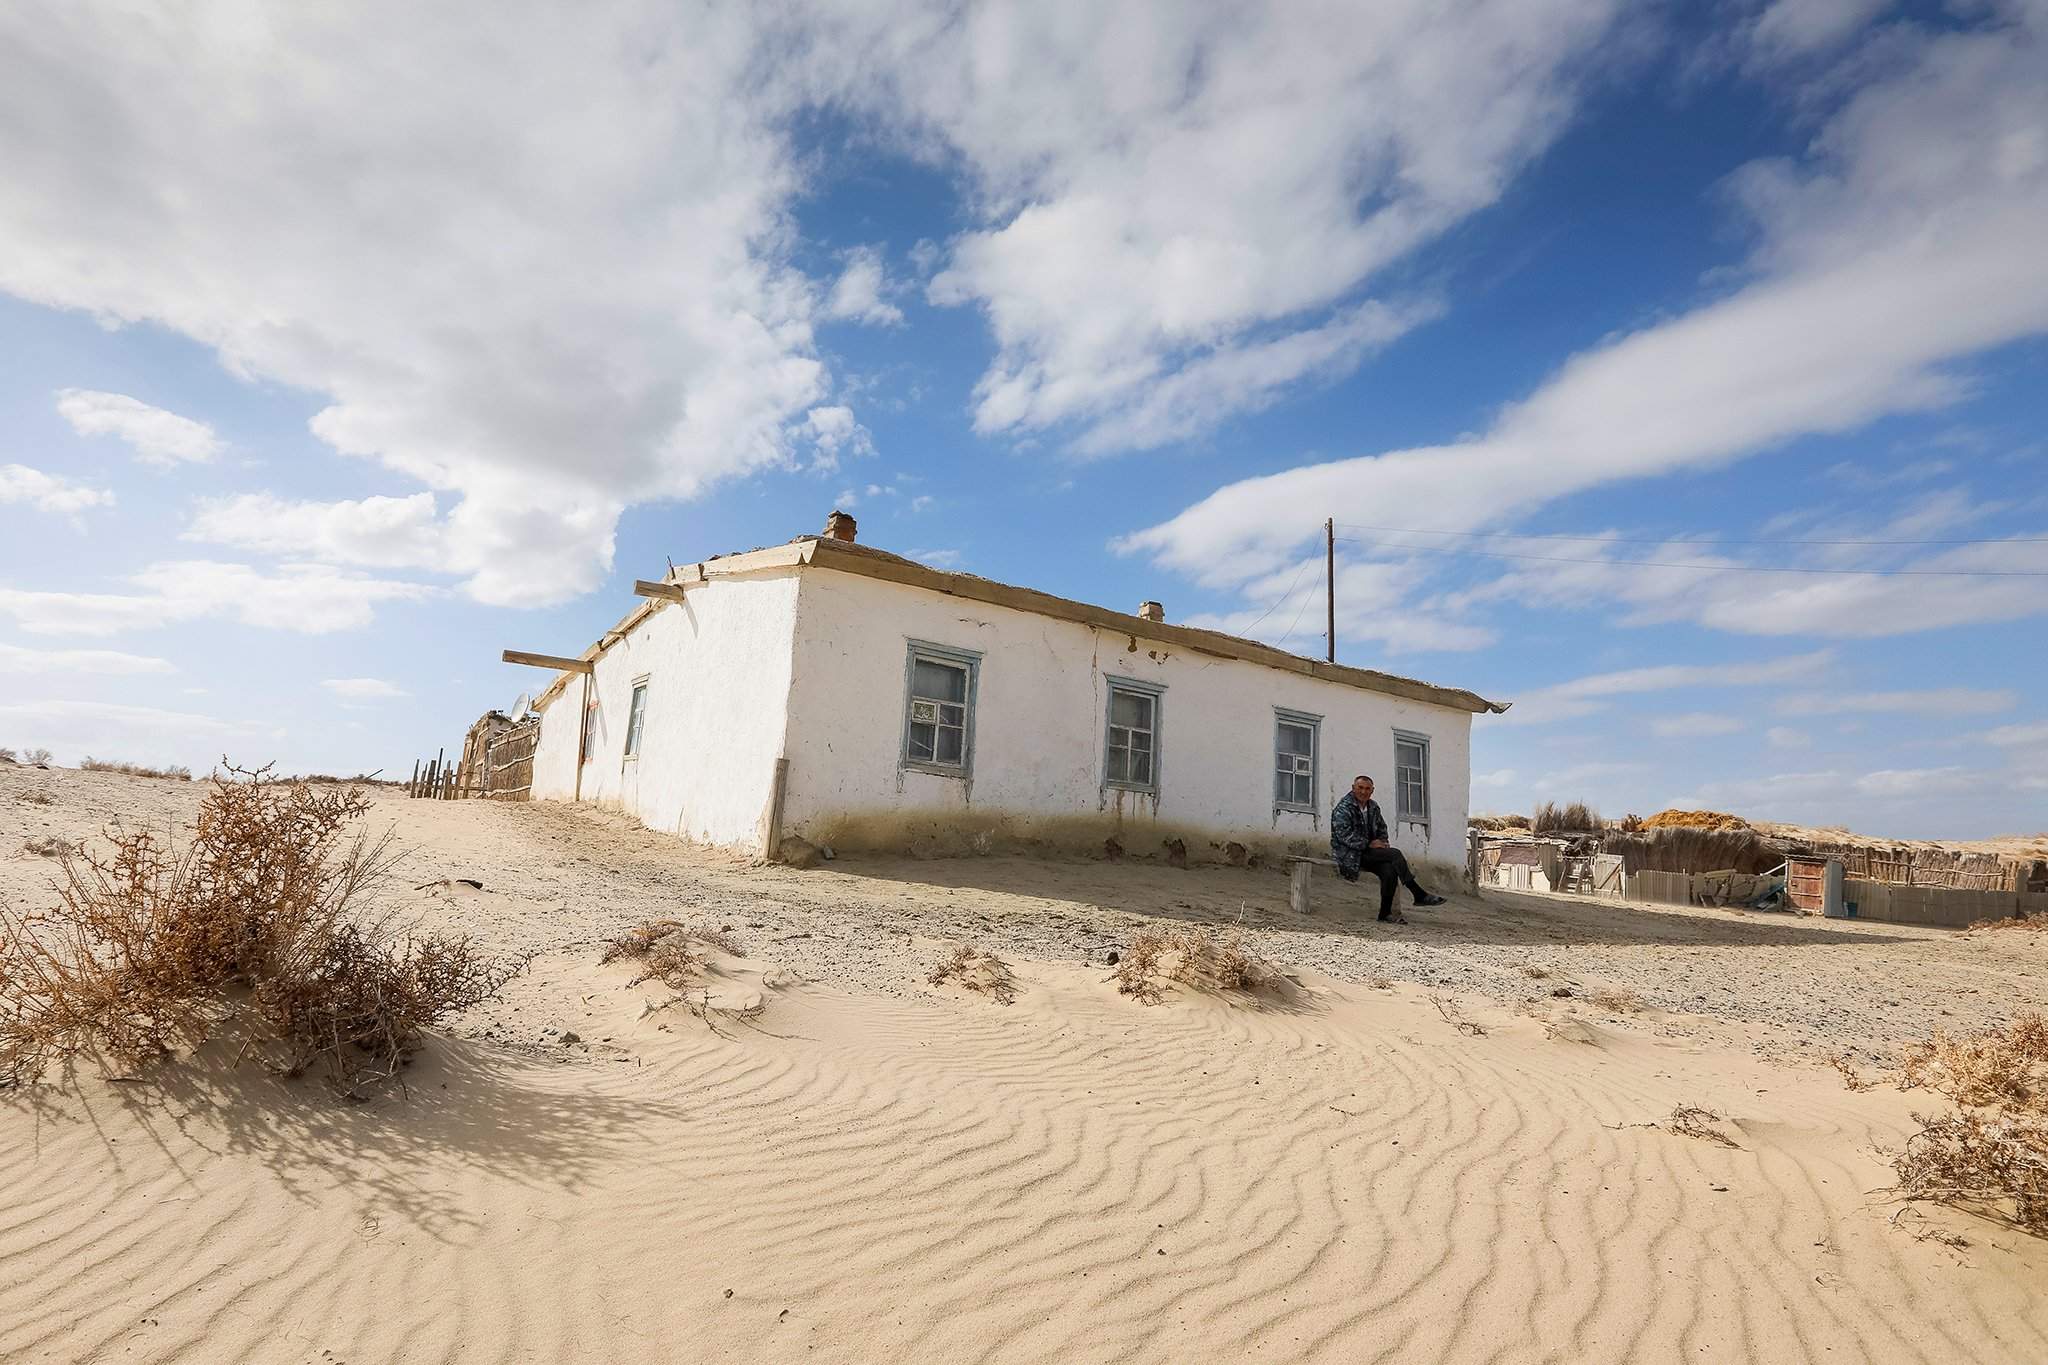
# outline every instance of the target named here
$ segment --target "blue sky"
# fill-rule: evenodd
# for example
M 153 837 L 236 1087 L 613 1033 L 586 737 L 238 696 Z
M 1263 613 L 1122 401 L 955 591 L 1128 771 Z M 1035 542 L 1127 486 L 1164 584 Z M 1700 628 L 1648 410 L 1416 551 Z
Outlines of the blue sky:
M 631 605 L 630 581 L 682 561 L 814 532 L 835 505 L 857 514 L 865 543 L 1114 607 L 1159 597 L 1171 616 L 1321 653 L 1321 521 L 1340 523 L 1339 658 L 1515 701 L 1474 729 L 1475 808 L 1586 798 L 1613 814 L 1691 803 L 1901 836 L 1978 836 L 2048 827 L 2048 251 L 2048 5 L 2032 0 L 1910 6 L 1867 0 L 1628 6 L 1613 0 L 1470 0 L 1469 4 L 684 6 L 626 1 L 587 7 L 356 5 L 341 17 L 210 3 L 147 21 L 95 2 L 0 15 L 0 674 L 0 744 L 206 766 L 223 754 L 298 770 L 401 770 L 545 677 L 496 662 L 504 646 L 575 652 Z

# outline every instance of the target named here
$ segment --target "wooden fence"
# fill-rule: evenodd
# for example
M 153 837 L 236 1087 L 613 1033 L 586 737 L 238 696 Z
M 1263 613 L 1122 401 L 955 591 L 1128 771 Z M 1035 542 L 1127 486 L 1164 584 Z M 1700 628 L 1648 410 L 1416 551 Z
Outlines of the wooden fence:
M 540 719 L 537 715 L 501 730 L 479 744 L 469 746 L 466 756 L 449 762 L 444 748 L 432 759 L 419 760 L 408 788 L 410 798 L 444 800 L 478 798 L 523 801 L 530 799 L 533 760 L 540 733 Z

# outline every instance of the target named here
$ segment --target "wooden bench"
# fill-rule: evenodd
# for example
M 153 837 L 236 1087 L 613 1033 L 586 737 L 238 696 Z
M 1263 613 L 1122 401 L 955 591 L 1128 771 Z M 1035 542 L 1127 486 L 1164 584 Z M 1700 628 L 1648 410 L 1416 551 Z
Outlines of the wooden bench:
M 1289 855 L 1287 861 L 1291 864 L 1288 897 L 1290 909 L 1299 914 L 1306 915 L 1312 913 L 1310 897 L 1310 883 L 1312 868 L 1318 865 L 1334 869 L 1337 865 L 1334 860 L 1327 858 L 1293 855 Z

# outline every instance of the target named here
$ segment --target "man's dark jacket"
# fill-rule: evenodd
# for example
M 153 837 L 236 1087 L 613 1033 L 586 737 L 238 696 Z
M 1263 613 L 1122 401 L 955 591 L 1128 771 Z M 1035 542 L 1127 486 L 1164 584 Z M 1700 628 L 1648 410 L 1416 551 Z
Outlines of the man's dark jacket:
M 1332 810 L 1330 821 L 1331 848 L 1340 873 L 1355 880 L 1361 870 L 1362 854 L 1375 841 L 1390 839 L 1386 823 L 1376 801 L 1368 799 L 1362 806 L 1348 790 Z

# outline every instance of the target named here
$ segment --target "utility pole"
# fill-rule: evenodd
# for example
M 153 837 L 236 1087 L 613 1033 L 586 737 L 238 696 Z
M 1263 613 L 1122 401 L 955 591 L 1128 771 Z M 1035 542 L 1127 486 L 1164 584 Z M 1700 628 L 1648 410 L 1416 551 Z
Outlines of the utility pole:
M 1335 663 L 1334 560 L 1334 519 L 1330 518 L 1326 520 L 1326 601 L 1327 616 L 1326 637 L 1328 662 Z

